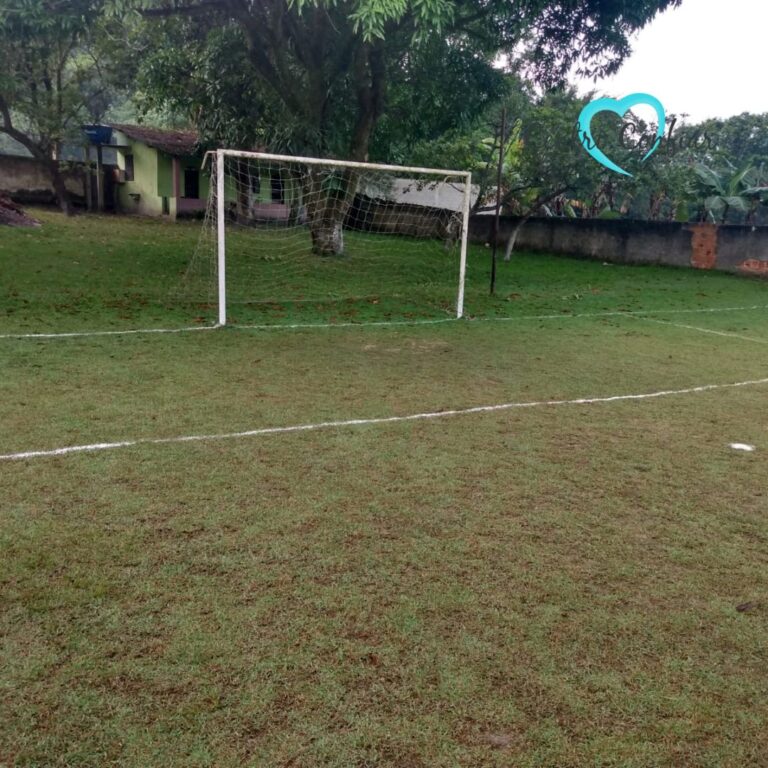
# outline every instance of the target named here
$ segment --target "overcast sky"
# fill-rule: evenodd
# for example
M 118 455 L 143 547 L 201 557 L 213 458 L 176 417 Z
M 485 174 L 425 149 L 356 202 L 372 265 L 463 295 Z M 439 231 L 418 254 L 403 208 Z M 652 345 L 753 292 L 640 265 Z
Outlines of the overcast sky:
M 602 95 L 621 97 L 634 92 L 648 92 L 660 100 L 668 113 L 688 113 L 687 122 L 696 122 L 709 117 L 726 117 L 743 112 L 768 113 L 768 0 L 683 0 L 681 7 L 662 13 L 632 40 L 633 53 L 615 76 L 597 82 L 583 81 L 578 85 L 582 94 L 594 87 Z

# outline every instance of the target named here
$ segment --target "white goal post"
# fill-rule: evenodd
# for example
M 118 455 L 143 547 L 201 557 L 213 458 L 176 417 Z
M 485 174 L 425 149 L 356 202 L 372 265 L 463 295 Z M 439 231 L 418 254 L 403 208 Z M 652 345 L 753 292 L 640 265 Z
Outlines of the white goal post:
M 303 197 L 295 207 L 302 207 L 300 214 L 284 213 L 285 221 L 280 222 L 285 233 L 298 231 L 301 227 L 305 241 L 309 243 L 308 232 L 312 224 L 312 210 L 306 190 L 317 176 L 323 175 L 323 185 L 334 173 L 343 179 L 340 184 L 352 189 L 334 193 L 337 199 L 344 197 L 346 206 L 341 214 L 337 216 L 341 223 L 335 222 L 339 232 L 329 234 L 340 238 L 369 237 L 372 243 L 364 252 L 364 258 L 375 251 L 381 261 L 376 264 L 380 272 L 371 269 L 371 282 L 378 280 L 378 286 L 384 282 L 385 266 L 378 266 L 387 256 L 386 241 L 383 235 L 396 234 L 395 243 L 389 251 L 399 254 L 397 248 L 403 251 L 403 264 L 418 262 L 418 256 L 409 261 L 412 257 L 404 252 L 402 243 L 409 238 L 422 237 L 422 242 L 430 238 L 431 246 L 421 246 L 424 253 L 431 247 L 429 262 L 430 273 L 425 269 L 417 273 L 424 285 L 436 286 L 439 280 L 450 280 L 455 291 L 450 314 L 460 319 L 464 313 L 464 302 L 469 218 L 472 194 L 471 172 L 397 165 L 357 162 L 225 149 L 215 151 L 215 163 L 210 188 L 210 196 L 208 220 L 215 216 L 215 260 L 218 313 L 218 326 L 225 326 L 228 321 L 228 305 L 232 300 L 232 290 L 237 286 L 228 284 L 228 271 L 230 281 L 237 281 L 231 270 L 237 267 L 229 264 L 232 248 L 229 231 L 234 226 L 233 222 L 248 224 L 252 232 L 260 226 L 263 230 L 271 226 L 270 235 L 275 243 L 276 253 L 280 252 L 281 244 L 276 220 L 277 214 L 267 208 L 278 208 L 278 203 L 274 203 L 275 195 L 283 194 L 284 179 L 295 180 L 294 186 L 302 191 L 295 194 Z M 378 205 L 375 213 L 365 212 L 365 229 L 357 228 L 355 220 L 350 224 L 350 215 L 346 212 L 354 204 L 350 202 L 354 196 L 357 207 L 361 205 L 357 199 L 361 194 L 369 206 Z M 434 225 L 429 234 L 423 234 L 427 227 L 422 221 L 428 215 L 442 217 L 439 223 Z M 444 254 L 440 255 L 435 244 L 439 242 L 443 231 L 451 233 L 444 236 Z M 269 301 L 279 300 L 283 295 L 279 293 L 280 287 L 275 288 L 278 299 L 273 299 L 265 286 L 263 296 L 270 296 Z M 262 255 L 261 260 L 280 262 L 281 256 Z M 253 221 L 243 222 L 241 211 L 247 209 Z M 265 177 L 267 186 L 266 195 L 272 197 L 268 204 L 259 201 L 263 200 Z M 384 216 L 379 209 L 388 205 L 388 218 L 386 223 L 382 223 Z M 440 213 L 443 200 L 451 197 L 451 205 Z M 258 202 L 253 204 L 253 190 L 262 195 Z M 245 196 L 245 191 L 250 195 L 248 204 L 240 203 L 240 199 Z M 364 275 L 364 269 L 369 269 L 370 260 L 358 273 Z M 254 275 L 252 285 L 258 285 L 259 278 Z M 442 259 L 443 266 L 437 267 L 437 257 Z M 261 219 L 251 213 L 258 208 Z M 280 200 L 284 209 L 289 208 L 285 200 Z M 448 312 L 447 303 L 443 300 L 443 311 Z M 269 188 L 271 172 L 273 179 L 271 193 Z M 389 192 L 381 192 L 382 187 L 388 185 Z M 292 215 L 291 226 L 284 222 Z M 423 191 L 426 187 L 434 191 L 428 193 Z M 414 304 L 418 299 L 408 296 Z M 239 229 L 245 233 L 247 227 L 243 226 Z M 401 267 L 403 274 L 408 266 Z M 316 240 L 313 230 L 312 243 Z M 417 223 L 417 214 L 422 217 Z M 298 234 L 293 234 L 294 239 L 298 239 Z M 325 259 L 323 264 L 333 260 Z M 271 279 L 271 275 L 267 273 L 267 279 Z M 290 262 L 287 256 L 284 263 Z M 450 194 L 445 193 L 448 186 Z M 449 274 L 447 264 L 451 265 Z M 258 296 L 263 295 L 256 289 Z M 274 181 L 276 172 L 278 181 Z M 278 270 L 283 265 L 278 263 Z M 357 292 L 364 292 L 364 287 Z M 365 232 L 362 235 L 354 232 Z

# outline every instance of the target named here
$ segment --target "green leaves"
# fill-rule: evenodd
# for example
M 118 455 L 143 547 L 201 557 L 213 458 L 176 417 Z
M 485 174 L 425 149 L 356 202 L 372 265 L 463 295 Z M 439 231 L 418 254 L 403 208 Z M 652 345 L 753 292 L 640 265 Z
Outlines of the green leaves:
M 0 80 L 0 98 L 11 114 L 11 124 L 0 120 L 0 129 L 6 132 L 21 131 L 28 147 L 32 144 L 44 155 L 50 155 L 57 143 L 74 134 L 81 120 L 87 120 L 90 101 L 102 98 L 105 88 L 103 72 L 98 68 L 95 39 L 98 35 L 103 3 L 99 0 L 11 0 L 0 13 L 0 59 L 4 64 Z M 23 140 L 17 133 L 14 138 Z
M 768 202 L 768 182 L 763 165 L 758 166 L 750 159 L 737 170 L 727 159 L 723 168 L 718 170 L 701 163 L 696 163 L 694 167 L 695 181 L 690 190 L 692 195 L 700 200 L 703 196 L 703 209 L 713 221 L 719 218 L 724 224 L 729 213 L 733 211 L 754 216 L 758 205 Z
M 702 163 L 696 163 L 694 166 L 694 172 L 704 186 L 717 192 L 718 196 L 725 194 L 724 182 L 720 174 Z
M 408 7 L 407 0 L 360 0 L 349 16 L 353 24 L 353 30 L 362 36 L 366 42 L 376 38 L 384 39 L 385 35 L 385 28 L 388 22 L 396 21 L 403 17 Z
M 243 34 L 227 53 L 233 60 L 248 61 L 236 72 L 224 62 L 210 77 L 224 81 L 219 86 L 193 61 L 188 74 L 172 80 L 178 99 L 160 78 L 150 77 L 157 100 L 189 105 L 184 109 L 209 135 L 241 141 L 258 135 L 274 147 L 277 140 L 303 151 L 360 157 L 369 156 L 394 161 L 414 152 L 414 147 L 455 129 L 469 130 L 503 92 L 503 74 L 495 66 L 500 52 L 517 51 L 535 40 L 553 73 L 568 67 L 582 55 L 594 60 L 609 52 L 615 60 L 626 52 L 626 37 L 660 9 L 678 0 L 642 0 L 640 11 L 631 0 L 569 2 L 565 12 L 561 0 L 299 0 L 103 0 L 116 8 L 143 7 L 148 17 L 164 19 L 169 31 L 168 45 L 177 45 L 176 33 L 181 28 L 192 49 L 206 51 L 216 30 L 237 27 Z M 590 42 L 579 50 L 573 40 L 582 38 Z
M 455 18 L 456 4 L 451 0 L 357 0 L 349 16 L 355 32 L 361 35 L 366 42 L 376 39 L 386 38 L 387 27 L 399 23 L 407 16 L 412 17 L 415 23 L 415 37 L 422 40 L 427 33 L 441 33 Z M 309 2 L 319 2 L 319 0 L 292 0 L 298 7 Z

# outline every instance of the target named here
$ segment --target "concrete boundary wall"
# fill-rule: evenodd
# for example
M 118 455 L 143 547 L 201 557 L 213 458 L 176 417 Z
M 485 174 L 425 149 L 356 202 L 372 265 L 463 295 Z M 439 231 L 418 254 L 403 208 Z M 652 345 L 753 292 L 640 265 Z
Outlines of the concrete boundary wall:
M 585 219 L 533 218 L 524 224 L 517 238 L 516 250 L 538 251 L 626 264 L 648 264 L 711 269 L 733 273 L 758 275 L 768 277 L 768 227 L 615 220 Z M 493 215 L 475 215 L 470 220 L 470 240 L 475 243 L 490 243 L 493 236 Z M 499 229 L 499 248 L 503 249 L 509 235 L 520 219 L 513 217 L 501 217 Z
M 8 194 L 12 199 L 21 204 L 54 203 L 56 199 L 51 179 L 44 167 L 34 158 L 22 156 L 0 155 L 0 190 Z M 63 173 L 66 187 L 76 200 L 85 199 L 85 176 L 83 166 L 65 166 Z

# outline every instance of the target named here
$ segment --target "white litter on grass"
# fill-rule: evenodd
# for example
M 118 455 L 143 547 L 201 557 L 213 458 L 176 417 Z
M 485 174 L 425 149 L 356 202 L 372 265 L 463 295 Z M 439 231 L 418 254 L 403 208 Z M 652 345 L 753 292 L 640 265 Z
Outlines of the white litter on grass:
M 734 450 L 746 452 L 754 452 L 756 447 L 748 444 L 740 443 L 732 443 L 728 446 Z

